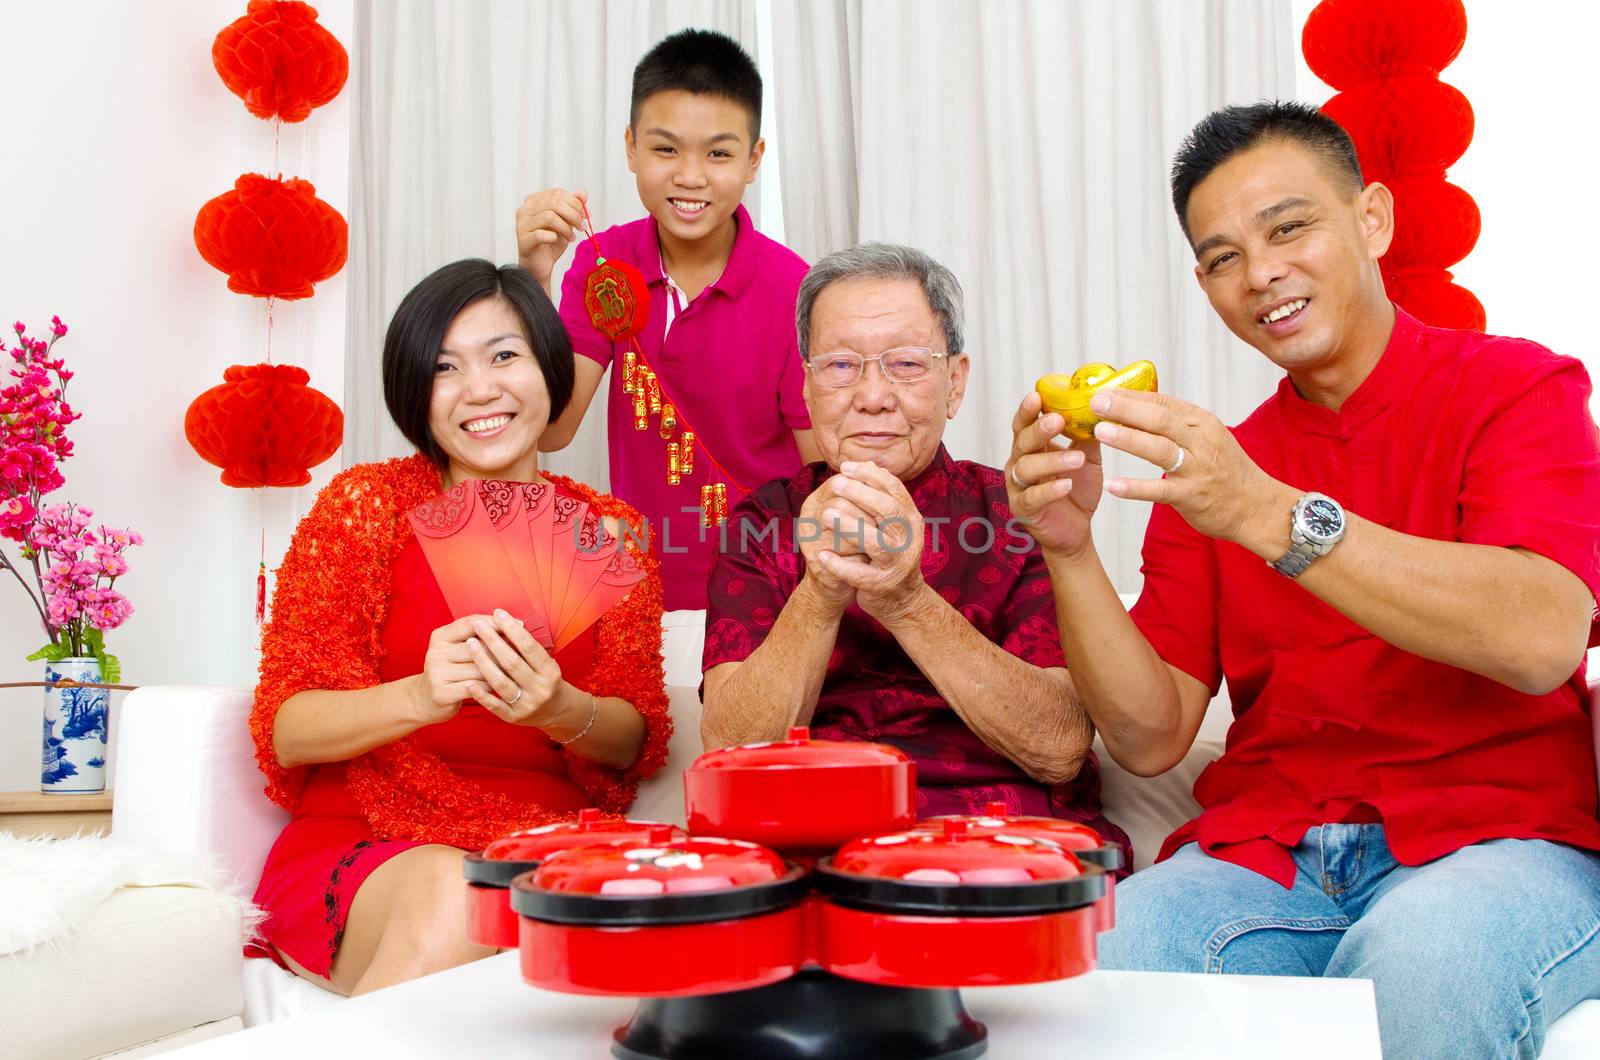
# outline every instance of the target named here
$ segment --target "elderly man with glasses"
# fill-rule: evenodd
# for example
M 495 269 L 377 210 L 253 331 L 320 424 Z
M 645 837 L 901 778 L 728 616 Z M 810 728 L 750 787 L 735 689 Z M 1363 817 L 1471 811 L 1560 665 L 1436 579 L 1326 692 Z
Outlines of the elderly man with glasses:
M 710 579 L 704 667 L 702 738 L 708 748 L 783 738 L 789 726 L 809 725 L 817 736 L 892 743 L 916 760 L 920 815 L 981 812 L 990 800 L 1004 801 L 1011 812 L 1070 817 L 1125 845 L 1125 835 L 1101 816 L 1098 773 L 1083 713 L 1060 708 L 1070 694 L 1048 578 L 1039 549 L 1010 512 L 1000 470 L 952 458 L 942 444 L 944 425 L 960 408 L 971 365 L 963 347 L 962 290 L 951 272 L 914 248 L 870 244 L 832 254 L 810 268 L 797 297 L 798 345 L 806 370 L 805 398 L 822 461 L 754 491 L 729 514 Z

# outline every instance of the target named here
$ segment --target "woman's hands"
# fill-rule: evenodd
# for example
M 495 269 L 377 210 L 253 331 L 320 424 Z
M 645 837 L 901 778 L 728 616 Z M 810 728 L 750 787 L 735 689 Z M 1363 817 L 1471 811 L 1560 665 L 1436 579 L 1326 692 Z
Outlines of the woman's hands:
M 418 718 L 423 725 L 444 722 L 457 714 L 463 701 L 471 698 L 507 723 L 543 727 L 553 721 L 564 683 L 559 665 L 517 619 L 501 609 L 491 615 L 469 615 L 433 631 L 422 669 L 413 687 L 413 700 Z

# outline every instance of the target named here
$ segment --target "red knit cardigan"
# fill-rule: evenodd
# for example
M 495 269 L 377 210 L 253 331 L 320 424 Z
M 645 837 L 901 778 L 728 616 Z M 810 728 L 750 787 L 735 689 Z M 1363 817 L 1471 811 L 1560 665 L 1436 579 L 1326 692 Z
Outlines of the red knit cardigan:
M 310 767 L 282 768 L 273 748 L 273 724 L 280 705 L 301 690 L 355 690 L 380 684 L 381 638 L 391 592 L 390 565 L 413 534 L 405 513 L 442 489 L 438 469 L 421 455 L 347 468 L 331 481 L 297 529 L 277 577 L 271 622 L 263 630 L 260 676 L 249 724 L 269 798 L 293 811 Z M 561 815 L 482 788 L 455 775 L 443 761 L 407 736 L 350 760 L 347 786 L 379 838 L 414 840 L 476 849 L 509 832 L 546 822 Z M 586 691 L 631 702 L 644 720 L 647 735 L 634 764 L 619 771 L 570 753 L 563 756 L 569 775 L 603 809 L 621 814 L 632 804 L 638 781 L 654 773 L 665 761 L 672 724 L 668 714 L 661 654 L 662 589 L 657 558 L 644 552 L 645 579 L 598 621 L 593 667 Z M 592 510 L 639 525 L 643 520 L 631 506 L 560 475 L 545 477 L 589 503 Z

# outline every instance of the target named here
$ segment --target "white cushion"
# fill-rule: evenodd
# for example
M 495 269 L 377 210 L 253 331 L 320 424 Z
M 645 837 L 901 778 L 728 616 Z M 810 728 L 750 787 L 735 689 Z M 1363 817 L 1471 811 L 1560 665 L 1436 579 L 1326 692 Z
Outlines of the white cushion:
M 254 1027 L 275 1020 L 299 1015 L 341 1000 L 343 996 L 283 968 L 269 958 L 251 958 L 244 961 L 243 976 L 243 1022 L 246 1027 Z
M 237 894 L 252 896 L 268 851 L 289 816 L 265 797 L 263 777 L 256 766 L 248 722 L 253 693 L 248 688 L 201 686 L 147 686 L 131 693 L 123 704 L 117 751 L 119 771 L 112 830 L 115 837 L 156 850 L 219 855 L 223 869 L 233 876 Z
M 88 1057 L 149 1042 L 205 1024 L 237 1016 L 242 1009 L 241 976 L 242 903 L 232 896 L 194 886 L 126 887 L 115 891 L 75 932 L 53 943 L 0 959 L 0 1026 L 6 1029 L 4 1051 L 7 1056 Z

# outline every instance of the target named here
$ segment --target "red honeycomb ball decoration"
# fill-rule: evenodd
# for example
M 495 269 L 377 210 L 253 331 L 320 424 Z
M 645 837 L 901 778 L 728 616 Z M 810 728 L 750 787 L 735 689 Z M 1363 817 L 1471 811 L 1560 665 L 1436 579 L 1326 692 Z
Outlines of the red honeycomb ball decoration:
M 1481 229 L 1481 216 L 1475 201 L 1461 188 L 1437 177 L 1402 177 L 1385 181 L 1395 199 L 1395 223 L 1393 240 L 1382 262 L 1385 268 L 1393 270 L 1424 266 L 1449 268 L 1468 255 L 1475 245 Z
M 1486 314 L 1483 306 L 1472 292 L 1452 282 L 1453 276 L 1448 270 L 1434 267 L 1418 267 L 1386 273 L 1387 290 L 1392 300 L 1420 319 L 1436 326 L 1481 331 L 1486 329 Z
M 190 404 L 185 419 L 185 434 L 190 444 L 204 460 L 223 469 L 221 480 L 225 485 L 244 488 L 301 486 L 310 483 L 309 469 L 329 458 L 342 443 L 343 413 L 331 399 L 308 385 L 310 376 L 304 369 L 291 365 L 258 364 L 251 366 L 234 365 L 225 370 L 224 383 L 205 391 Z
M 228 288 L 237 293 L 290 300 L 311 297 L 314 284 L 331 277 L 343 267 L 347 257 L 348 231 L 345 219 L 336 209 L 316 197 L 314 185 L 302 179 L 271 178 L 258 174 L 241 174 L 233 190 L 213 198 L 202 207 L 195 220 L 194 238 L 198 251 L 208 263 L 229 276 Z
M 1410 76 L 1364 82 L 1337 94 L 1321 108 L 1350 134 L 1364 168 L 1384 180 L 1414 172 L 1437 174 L 1459 160 L 1470 144 L 1474 130 L 1474 115 L 1469 101 L 1460 91 L 1432 76 Z
M 303 121 L 313 109 L 336 98 L 348 78 L 348 54 L 336 38 L 317 22 L 317 11 L 307 4 L 293 0 L 250 0 L 246 14 L 228 25 L 216 36 L 212 49 L 213 64 L 227 88 L 242 99 L 252 114 L 263 119 L 277 118 L 290 123 Z
M 1309 15 L 1302 33 L 1302 50 L 1310 70 L 1331 87 L 1341 91 L 1371 79 L 1413 75 L 1436 75 L 1457 57 L 1466 38 L 1467 20 L 1462 0 L 1323 0 Z

